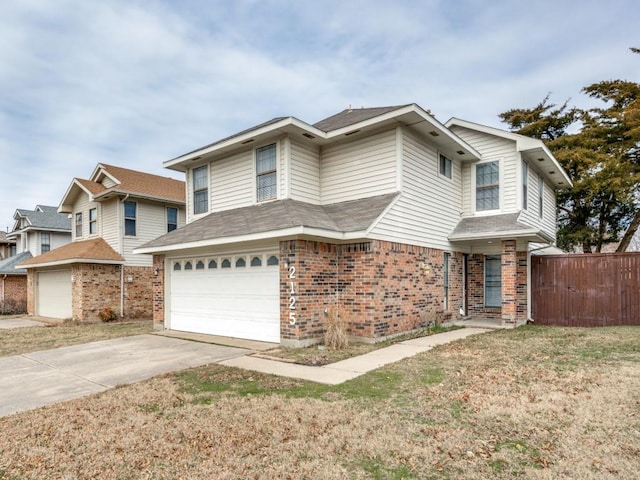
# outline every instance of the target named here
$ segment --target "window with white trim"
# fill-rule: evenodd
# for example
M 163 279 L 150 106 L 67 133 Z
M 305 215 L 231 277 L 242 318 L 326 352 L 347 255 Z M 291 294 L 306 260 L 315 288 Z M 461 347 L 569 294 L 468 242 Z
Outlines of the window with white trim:
M 255 152 L 256 158 L 256 185 L 257 201 L 260 202 L 277 198 L 277 154 L 276 143 L 262 147 L 257 148 Z
M 166 207 L 167 225 L 167 233 L 177 229 L 178 219 L 178 209 L 174 207 Z
M 501 265 L 501 255 L 487 255 L 485 258 L 485 307 L 501 307 L 502 305 Z
M 137 203 L 130 201 L 125 201 L 124 204 L 125 231 L 125 236 L 136 236 L 137 209 Z
M 452 178 L 452 160 L 445 156 L 441 154 L 439 156 L 439 173 L 444 176 L 450 179 Z
M 75 214 L 75 237 L 78 238 L 82 237 L 83 233 L 83 218 L 82 212 L 79 212 Z
M 50 251 L 51 247 L 51 240 L 50 233 L 46 232 L 42 232 L 40 235 L 41 243 L 41 253 L 45 253 Z
M 89 210 L 89 233 L 90 235 L 98 233 L 97 232 L 97 208 L 93 208 Z
M 196 214 L 206 213 L 208 210 L 208 167 L 206 165 L 192 169 L 193 194 L 193 213 Z
M 495 210 L 500 209 L 499 200 L 499 161 L 494 161 L 476 165 L 476 211 Z

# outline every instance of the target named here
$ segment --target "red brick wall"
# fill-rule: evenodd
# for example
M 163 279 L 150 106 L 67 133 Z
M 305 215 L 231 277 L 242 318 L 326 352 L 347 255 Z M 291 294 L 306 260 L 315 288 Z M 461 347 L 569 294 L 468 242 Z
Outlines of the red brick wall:
M 34 269 L 27 269 L 27 313 L 30 315 L 35 315 L 35 282 L 36 274 Z
M 28 282 L 27 275 L 9 275 L 0 279 L 0 313 L 5 314 L 22 314 L 27 313 L 27 286 Z
M 517 252 L 517 269 L 516 292 L 516 303 L 517 301 L 516 320 L 519 322 L 526 322 L 527 318 L 527 252 Z
M 302 345 L 316 342 L 321 338 L 324 330 L 325 309 L 335 306 L 343 306 L 349 315 L 348 332 L 351 336 L 378 339 L 418 328 L 432 321 L 442 321 L 457 316 L 462 303 L 462 254 L 452 254 L 450 260 L 449 312 L 443 312 L 443 266 L 444 252 L 434 249 L 380 241 L 341 245 L 301 240 L 280 242 L 281 270 L 281 337 L 284 343 Z M 291 311 L 296 317 L 295 325 L 290 324 Z M 294 268 L 296 278 L 288 278 Z M 293 295 L 295 308 L 291 309 Z
M 164 329 L 165 303 L 165 269 L 164 265 L 165 259 L 165 255 L 154 255 L 153 258 L 152 285 L 152 316 L 155 329 Z
M 99 312 L 106 308 L 110 308 L 119 315 L 120 311 L 120 265 L 84 264 L 72 264 L 72 314 L 74 320 L 85 322 L 100 321 Z
M 502 319 L 506 322 L 515 322 L 517 310 L 517 269 L 516 240 L 504 240 L 502 244 L 501 269 L 502 293 Z
M 153 317 L 153 267 L 128 266 L 124 266 L 124 317 L 129 319 L 144 318 L 149 319 Z

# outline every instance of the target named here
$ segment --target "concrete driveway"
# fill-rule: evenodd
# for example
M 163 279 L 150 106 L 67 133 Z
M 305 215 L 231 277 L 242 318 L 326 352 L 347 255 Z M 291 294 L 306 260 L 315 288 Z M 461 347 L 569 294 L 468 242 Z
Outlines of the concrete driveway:
M 138 382 L 160 374 L 218 362 L 248 354 L 250 350 L 153 335 L 140 335 L 96 342 L 0 358 L 0 417 L 58 402 L 72 399 L 107 390 L 115 386 Z

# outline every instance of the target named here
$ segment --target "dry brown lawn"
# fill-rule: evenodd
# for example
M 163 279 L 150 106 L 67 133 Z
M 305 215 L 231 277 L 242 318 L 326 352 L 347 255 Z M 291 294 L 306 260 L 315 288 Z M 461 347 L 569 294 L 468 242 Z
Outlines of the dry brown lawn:
M 83 324 L 64 323 L 58 325 L 54 324 L 41 327 L 32 327 L 0 330 L 0 356 L 17 355 L 42 350 L 120 337 L 149 333 L 153 331 L 153 325 L 151 320 L 141 320 L 137 321 Z
M 212 365 L 166 376 L 92 396 L 0 419 L 0 478 L 74 479 L 78 478 L 169 479 L 636 479 L 640 468 L 640 328 L 571 329 L 524 327 L 515 330 L 492 332 L 444 346 L 375 371 L 339 386 L 326 386 Z

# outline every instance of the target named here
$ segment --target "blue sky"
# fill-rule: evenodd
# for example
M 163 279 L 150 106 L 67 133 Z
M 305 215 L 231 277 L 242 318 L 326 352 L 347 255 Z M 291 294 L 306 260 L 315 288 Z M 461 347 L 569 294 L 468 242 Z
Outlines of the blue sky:
M 418 103 L 443 122 L 453 116 L 502 128 L 497 115 L 510 108 L 532 106 L 549 94 L 558 104 L 569 98 L 580 106 L 588 106 L 581 87 L 603 80 L 615 78 L 640 81 L 640 57 L 629 52 L 631 46 L 640 47 L 640 4 L 635 0 L 592 1 L 548 0 L 414 0 L 272 1 L 4 0 L 0 17 L 0 228 L 12 227 L 14 209 L 58 204 L 74 176 L 86 179 L 100 162 L 176 177 L 175 173 L 163 169 L 161 162 L 277 116 L 294 116 L 310 124 L 346 108 Z

